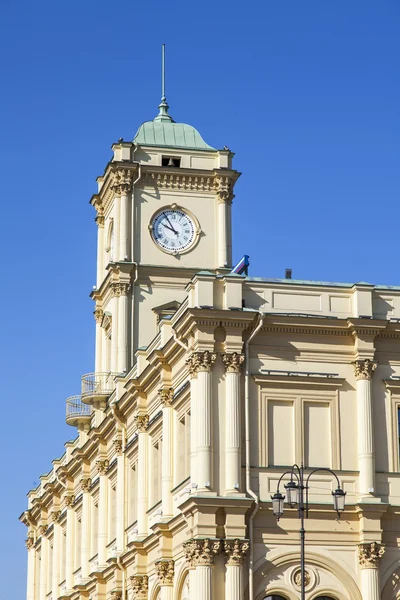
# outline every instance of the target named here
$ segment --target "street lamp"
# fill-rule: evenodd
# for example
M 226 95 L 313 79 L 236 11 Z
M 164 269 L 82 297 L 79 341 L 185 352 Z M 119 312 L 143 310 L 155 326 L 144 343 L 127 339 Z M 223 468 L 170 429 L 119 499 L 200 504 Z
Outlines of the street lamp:
M 310 472 L 305 480 L 305 469 L 303 465 L 299 466 L 295 463 L 291 469 L 283 473 L 278 482 L 276 493 L 271 496 L 272 502 L 272 510 L 278 521 L 283 516 L 285 496 L 280 493 L 280 485 L 282 480 L 286 475 L 290 475 L 290 479 L 284 486 L 286 493 L 286 500 L 291 508 L 298 506 L 298 513 L 301 523 L 300 531 L 301 547 L 301 600 L 305 600 L 305 538 L 304 519 L 308 518 L 309 508 L 308 492 L 310 479 L 313 474 L 321 471 L 330 473 L 336 479 L 337 485 L 336 490 L 332 492 L 333 504 L 339 518 L 345 507 L 345 499 L 346 493 L 341 489 L 340 482 L 336 474 L 331 470 L 327 468 L 318 468 Z M 306 492 L 304 499 L 304 491 Z

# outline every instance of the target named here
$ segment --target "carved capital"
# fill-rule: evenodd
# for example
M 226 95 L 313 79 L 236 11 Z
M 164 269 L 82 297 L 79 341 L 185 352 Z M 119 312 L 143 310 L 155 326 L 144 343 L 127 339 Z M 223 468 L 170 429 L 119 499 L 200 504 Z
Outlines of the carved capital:
M 370 380 L 378 364 L 368 359 L 364 360 L 357 360 L 352 363 L 354 367 L 356 380 Z
M 47 531 L 48 527 L 47 524 L 42 523 L 42 524 L 39 525 L 38 530 L 39 536 L 43 536 L 42 537 L 46 536 Z
M 134 418 L 137 428 L 139 433 L 143 433 L 147 430 L 149 422 L 149 416 L 146 414 L 142 415 L 136 415 Z
M 245 359 L 245 355 L 235 352 L 228 354 L 222 354 L 222 359 L 225 366 L 226 372 L 231 373 L 240 373 L 243 364 Z
M 147 600 L 148 596 L 148 577 L 145 575 L 135 575 L 130 577 L 131 586 L 133 593 L 133 598 L 137 600 Z
M 173 585 L 174 577 L 174 560 L 160 560 L 155 563 L 157 575 L 160 581 L 160 585 Z
M 122 440 L 119 438 L 117 438 L 113 440 L 113 446 L 115 450 L 115 453 L 120 456 L 123 452 L 123 447 Z
M 123 600 L 123 592 L 118 590 L 113 590 L 111 594 L 111 600 Z
M 191 567 L 195 567 L 199 565 L 213 565 L 215 556 L 221 551 L 221 540 L 213 540 L 208 538 L 206 539 L 193 539 L 189 540 L 183 544 L 186 559 Z
M 86 493 L 90 491 L 90 489 L 92 482 L 91 478 L 88 478 L 82 477 L 80 481 L 80 483 L 82 491 Z
M 99 475 L 105 475 L 109 465 L 109 461 L 106 459 L 100 459 L 96 461 L 96 465 L 97 471 Z
M 247 552 L 249 548 L 249 544 L 248 540 L 242 540 L 237 538 L 233 540 L 224 540 L 224 551 L 227 556 L 227 565 L 242 565 Z
M 164 387 L 159 390 L 159 395 L 161 404 L 165 407 L 170 407 L 173 401 L 174 392 L 173 388 L 169 387 Z
M 384 554 L 385 550 L 384 546 L 375 542 L 360 544 L 358 548 L 359 552 L 358 555 L 360 564 L 362 568 L 378 568 L 380 560 Z
M 224 203 L 231 204 L 234 196 L 232 189 L 232 185 L 230 179 L 227 177 L 215 177 L 215 187 L 217 198 L 218 203 Z
M 33 548 L 35 544 L 34 538 L 31 536 L 30 536 L 25 540 L 26 548 L 29 550 Z
M 101 324 L 103 317 L 103 310 L 99 308 L 96 308 L 94 312 L 94 316 L 96 323 Z
M 216 359 L 216 354 L 208 351 L 202 352 L 195 352 L 187 359 L 186 363 L 189 369 L 189 373 L 193 376 L 199 372 L 210 372 L 214 363 Z
M 103 214 L 98 214 L 95 220 L 99 228 L 100 227 L 104 227 L 105 222 L 105 218 Z
M 117 283 L 111 283 L 111 295 L 114 297 L 118 297 L 127 295 L 131 287 L 130 283 L 115 282 Z
M 61 510 L 53 510 L 50 515 L 50 519 L 52 523 L 58 523 L 60 519 L 61 515 Z
M 111 186 L 116 196 L 127 195 L 131 191 L 132 187 L 132 174 L 130 170 L 123 169 L 119 169 L 114 172 Z
M 73 506 L 75 500 L 75 496 L 72 494 L 67 493 L 64 497 L 64 503 L 67 508 L 69 508 Z

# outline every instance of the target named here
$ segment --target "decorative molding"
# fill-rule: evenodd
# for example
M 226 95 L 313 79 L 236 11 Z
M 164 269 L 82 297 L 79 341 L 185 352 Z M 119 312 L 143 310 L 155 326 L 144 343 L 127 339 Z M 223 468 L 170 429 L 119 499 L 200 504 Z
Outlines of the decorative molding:
M 143 415 L 136 415 L 134 418 L 137 428 L 139 433 L 145 433 L 148 427 L 149 421 L 149 415 L 145 414 L 141 414 Z
M 234 196 L 232 189 L 232 181 L 229 177 L 225 176 L 216 176 L 214 182 L 217 199 L 219 204 L 224 203 L 231 204 Z
M 126 195 L 131 191 L 132 187 L 132 171 L 125 169 L 119 169 L 115 170 L 112 176 L 112 180 L 111 187 L 115 195 L 119 196 Z
M 193 376 L 200 372 L 210 372 L 215 361 L 217 355 L 208 351 L 202 352 L 193 352 L 190 356 L 186 361 L 189 371 L 190 375 Z
M 39 536 L 43 536 L 42 537 L 46 535 L 48 527 L 46 524 L 40 524 L 38 529 L 39 535 Z
M 147 600 L 148 594 L 148 577 L 145 575 L 135 575 L 130 577 L 130 581 L 133 594 L 133 598 L 137 600 Z
M 368 359 L 363 360 L 357 360 L 352 363 L 354 367 L 356 380 L 371 380 L 373 374 L 377 366 L 377 363 Z
M 82 477 L 80 481 L 80 483 L 82 491 L 86 493 L 90 491 L 90 489 L 92 482 L 91 478 L 86 478 Z
M 104 227 L 105 222 L 105 218 L 103 214 L 98 214 L 96 218 L 95 217 L 96 224 L 97 222 L 98 227 Z
M 105 475 L 109 465 L 109 463 L 108 459 L 100 459 L 96 461 L 96 468 L 99 475 Z
M 30 537 L 27 537 L 25 541 L 26 547 L 29 551 L 30 550 L 35 546 L 35 541 L 33 537 L 29 536 Z
M 243 364 L 245 360 L 245 355 L 235 352 L 228 354 L 222 354 L 222 360 L 224 364 L 227 373 L 240 373 Z
M 213 565 L 215 556 L 221 551 L 221 540 L 213 540 L 208 538 L 206 539 L 191 539 L 184 543 L 183 546 L 186 559 L 191 567 L 195 567 L 199 565 Z
M 164 387 L 159 390 L 159 395 L 161 404 L 165 407 L 170 407 L 173 401 L 174 393 L 174 391 L 172 387 Z
M 119 438 L 117 438 L 113 440 L 113 445 L 115 452 L 118 456 L 121 456 L 123 453 L 123 447 L 122 440 Z
M 104 313 L 102 309 L 98 308 L 97 307 L 94 311 L 94 317 L 97 324 L 101 324 L 103 317 Z
M 131 284 L 129 283 L 116 282 L 111 284 L 110 289 L 111 287 L 111 293 L 112 297 L 118 297 L 127 295 L 129 291 L 131 288 Z
M 111 594 L 111 600 L 123 600 L 123 592 L 119 590 L 113 590 Z
M 160 581 L 161 585 L 173 585 L 174 577 L 174 560 L 165 560 L 161 560 L 156 562 L 155 564 L 157 575 Z
M 50 514 L 50 519 L 52 523 L 58 523 L 60 519 L 62 512 L 61 510 L 53 510 Z
M 299 569 L 294 572 L 292 577 L 294 585 L 300 588 L 302 583 L 301 578 L 301 570 Z M 305 569 L 304 576 L 304 585 L 306 588 L 310 585 L 311 581 L 311 577 L 309 572 Z
M 380 560 L 385 552 L 385 547 L 375 542 L 360 544 L 358 548 L 358 554 L 359 562 L 362 568 L 378 568 Z
M 66 493 L 64 497 L 64 503 L 67 508 L 69 508 L 73 506 L 75 500 L 75 496 L 72 494 Z
M 219 202 L 227 202 L 231 203 L 234 196 L 232 192 L 234 184 L 238 178 L 238 174 L 234 173 L 224 176 L 213 174 L 209 176 L 187 175 L 183 175 L 179 173 L 160 173 L 148 171 L 143 176 L 145 184 L 154 186 L 160 189 L 165 189 L 208 192 L 215 193 Z
M 242 540 L 238 538 L 232 540 L 224 540 L 224 551 L 227 556 L 226 565 L 234 565 L 238 566 L 243 564 L 243 561 L 246 555 L 249 548 L 249 544 L 248 540 Z

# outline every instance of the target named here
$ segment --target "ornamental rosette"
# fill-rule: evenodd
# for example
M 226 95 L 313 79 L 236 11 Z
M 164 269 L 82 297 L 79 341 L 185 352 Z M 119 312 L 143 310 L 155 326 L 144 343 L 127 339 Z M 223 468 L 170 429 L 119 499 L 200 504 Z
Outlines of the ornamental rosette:
M 174 577 L 174 560 L 167 560 L 163 559 L 155 563 L 157 575 L 160 581 L 161 585 L 173 585 Z
M 363 360 L 357 360 L 352 363 L 354 367 L 356 380 L 371 380 L 373 374 L 378 364 L 368 359 Z
M 233 540 L 224 540 L 224 551 L 227 556 L 227 565 L 234 565 L 238 566 L 243 564 L 243 561 L 246 555 L 249 548 L 249 544 L 248 540 L 242 540 L 237 538 Z
M 359 558 L 359 562 L 362 568 L 378 568 L 380 560 L 385 552 L 385 547 L 375 542 L 370 543 L 366 543 L 360 544 L 358 548 L 359 552 L 358 556 Z
M 227 373 L 240 373 L 243 364 L 245 360 L 245 354 L 234 352 L 229 354 L 222 354 L 222 360 L 224 364 Z
M 133 593 L 133 598 L 137 600 L 147 600 L 148 594 L 148 577 L 145 575 L 135 575 L 130 578 L 131 586 Z
M 214 540 L 208 538 L 204 539 L 191 539 L 183 544 L 186 559 L 191 567 L 194 567 L 200 565 L 205 566 L 213 564 L 215 556 L 220 553 L 221 547 L 221 540 Z

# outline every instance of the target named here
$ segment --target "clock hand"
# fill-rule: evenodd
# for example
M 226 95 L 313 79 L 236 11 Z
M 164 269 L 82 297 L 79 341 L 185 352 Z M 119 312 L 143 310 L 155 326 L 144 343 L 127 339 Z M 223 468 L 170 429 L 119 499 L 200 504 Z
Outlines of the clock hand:
M 177 234 L 177 232 L 173 229 L 167 225 L 165 224 L 163 224 L 164 227 L 169 229 L 170 230 L 174 233 Z
M 178 235 L 177 231 L 174 229 L 167 215 L 167 214 L 164 213 L 167 220 L 169 224 L 172 231 L 177 235 Z

